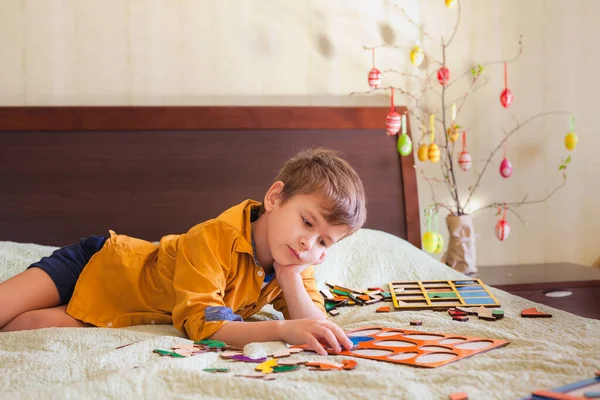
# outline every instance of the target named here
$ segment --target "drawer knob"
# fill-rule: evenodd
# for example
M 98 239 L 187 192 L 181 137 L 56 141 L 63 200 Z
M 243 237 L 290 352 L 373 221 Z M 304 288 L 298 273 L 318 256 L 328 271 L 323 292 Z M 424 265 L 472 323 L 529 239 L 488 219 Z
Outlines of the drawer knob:
M 572 295 L 572 292 L 568 290 L 549 290 L 544 292 L 545 296 L 554 298 L 567 297 Z

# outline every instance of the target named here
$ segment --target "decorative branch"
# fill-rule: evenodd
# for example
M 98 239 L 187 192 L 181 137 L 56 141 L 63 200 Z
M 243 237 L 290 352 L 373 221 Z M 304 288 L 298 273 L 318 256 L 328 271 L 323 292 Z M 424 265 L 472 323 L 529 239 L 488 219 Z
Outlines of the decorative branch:
M 501 149 L 504 144 L 511 136 L 517 132 L 523 127 L 532 121 L 541 117 L 549 115 L 570 115 L 570 113 L 561 111 L 550 111 L 548 112 L 540 113 L 533 116 L 529 118 L 523 122 L 519 124 L 509 132 L 505 132 L 505 137 L 501 140 L 497 146 L 492 152 L 490 156 L 487 160 L 483 168 L 471 190 L 469 191 L 469 195 L 463 208 L 467 207 L 474 193 L 480 184 L 481 179 L 485 173 L 494 155 Z

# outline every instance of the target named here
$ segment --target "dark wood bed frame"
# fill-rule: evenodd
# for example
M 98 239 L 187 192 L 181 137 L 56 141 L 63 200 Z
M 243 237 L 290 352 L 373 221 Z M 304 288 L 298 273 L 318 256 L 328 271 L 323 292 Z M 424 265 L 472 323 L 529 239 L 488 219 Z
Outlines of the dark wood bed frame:
M 392 233 L 420 247 L 420 227 L 416 175 L 412 157 L 400 157 L 396 149 L 396 137 L 387 137 L 384 126 L 388 108 L 288 107 L 0 107 L 0 240 L 63 246 L 90 234 L 106 234 L 108 229 L 148 240 L 158 240 L 162 235 L 184 232 L 197 223 L 215 217 L 227 208 L 248 198 L 261 200 L 283 162 L 301 148 L 321 146 L 341 151 L 363 179 L 367 195 L 368 221 L 366 227 Z M 399 113 L 405 112 L 404 107 L 397 107 Z

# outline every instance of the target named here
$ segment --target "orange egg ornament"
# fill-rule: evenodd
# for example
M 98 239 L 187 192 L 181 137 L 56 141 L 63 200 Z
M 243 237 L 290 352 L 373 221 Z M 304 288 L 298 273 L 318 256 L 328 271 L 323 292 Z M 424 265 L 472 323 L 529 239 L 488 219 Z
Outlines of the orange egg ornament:
M 423 144 L 419 146 L 418 153 L 418 158 L 421 162 L 425 162 L 428 161 L 429 158 L 428 153 L 429 147 L 427 144 Z
M 435 143 L 431 143 L 428 148 L 428 157 L 431 162 L 435 163 L 439 161 L 440 159 L 440 151 L 438 147 Z

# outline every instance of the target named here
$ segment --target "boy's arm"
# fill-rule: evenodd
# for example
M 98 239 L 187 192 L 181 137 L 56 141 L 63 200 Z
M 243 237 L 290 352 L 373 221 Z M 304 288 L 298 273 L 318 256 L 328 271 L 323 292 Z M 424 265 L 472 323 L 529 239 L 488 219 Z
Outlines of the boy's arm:
M 285 267 L 276 267 L 276 274 L 277 280 L 283 292 L 283 298 L 279 299 L 274 305 L 277 308 L 282 309 L 287 319 L 315 318 L 320 319 L 326 319 L 325 309 L 323 305 L 324 301 L 317 289 L 314 279 L 314 267 L 310 266 L 300 273 L 295 268 Z
M 341 345 L 349 351 L 352 347 L 352 342 L 345 334 L 341 328 L 332 322 L 325 319 L 300 319 L 296 320 L 250 322 L 228 322 L 212 335 L 211 339 L 223 341 L 229 345 L 237 347 L 242 347 L 249 343 L 281 340 L 291 345 L 302 345 L 306 344 L 320 355 L 328 355 L 320 341 L 327 342 L 334 351 L 341 351 Z

